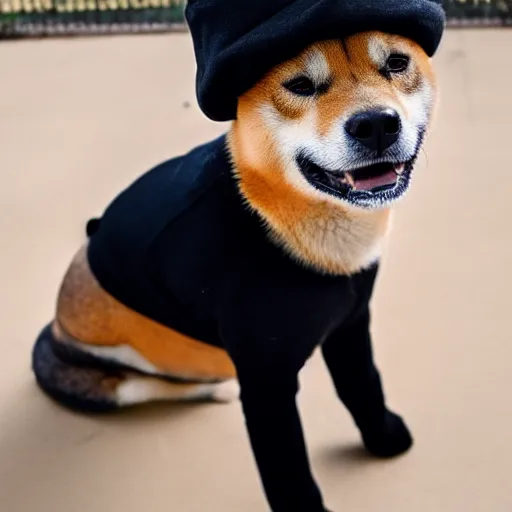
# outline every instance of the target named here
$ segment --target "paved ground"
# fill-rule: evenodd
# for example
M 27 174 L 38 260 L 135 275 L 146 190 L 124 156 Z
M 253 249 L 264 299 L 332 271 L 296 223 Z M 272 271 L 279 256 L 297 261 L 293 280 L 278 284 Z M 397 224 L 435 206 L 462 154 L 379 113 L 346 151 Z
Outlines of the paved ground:
M 203 120 L 194 102 L 192 48 L 185 34 L 4 43 L 0 44 L 0 319 L 0 510 L 7 512 L 257 512 L 266 510 L 244 432 L 239 406 L 157 407 L 100 419 L 77 416 L 57 407 L 36 390 L 29 368 L 30 347 L 39 328 L 51 318 L 57 287 L 67 263 L 83 237 L 84 220 L 100 212 L 113 195 L 149 166 L 210 138 L 225 128 Z M 375 462 L 361 455 L 356 431 L 335 398 L 319 358 L 305 370 L 301 404 L 314 468 L 328 502 L 336 512 L 511 512 L 512 434 L 510 299 L 512 247 L 510 191 L 512 187 L 510 119 L 512 115 L 511 72 L 512 31 L 449 31 L 437 62 L 443 94 L 436 130 L 432 134 L 412 192 L 400 208 L 374 303 L 376 352 L 391 404 L 404 413 L 415 432 L 416 447 L 408 456 L 390 463 Z

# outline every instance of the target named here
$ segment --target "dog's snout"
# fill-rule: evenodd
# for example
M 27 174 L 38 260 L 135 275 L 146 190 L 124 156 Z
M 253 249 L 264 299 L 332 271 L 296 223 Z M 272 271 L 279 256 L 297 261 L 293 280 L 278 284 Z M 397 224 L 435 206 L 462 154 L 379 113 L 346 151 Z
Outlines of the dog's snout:
M 401 130 L 401 120 L 398 112 L 390 108 L 384 109 L 376 109 L 364 111 L 354 115 L 346 122 L 346 130 L 350 136 L 368 148 L 381 154 L 398 140 Z

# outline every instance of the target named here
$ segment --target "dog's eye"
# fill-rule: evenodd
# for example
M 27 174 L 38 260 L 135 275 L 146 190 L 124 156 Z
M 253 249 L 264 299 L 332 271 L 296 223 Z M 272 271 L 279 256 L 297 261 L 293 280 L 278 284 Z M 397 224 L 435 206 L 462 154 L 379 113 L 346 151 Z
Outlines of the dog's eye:
M 410 59 L 408 56 L 399 54 L 392 54 L 388 59 L 386 63 L 386 71 L 389 73 L 402 73 L 406 71 L 409 67 Z
M 317 91 L 315 86 L 313 82 L 308 78 L 304 76 L 300 76 L 289 81 L 283 84 L 285 88 L 294 94 L 302 96 L 310 96 L 314 95 Z

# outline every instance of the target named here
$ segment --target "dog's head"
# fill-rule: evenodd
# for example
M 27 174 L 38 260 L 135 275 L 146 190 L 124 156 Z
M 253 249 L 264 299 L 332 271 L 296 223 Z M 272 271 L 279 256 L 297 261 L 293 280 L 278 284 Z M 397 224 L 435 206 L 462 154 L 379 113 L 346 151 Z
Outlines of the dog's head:
M 402 37 L 375 32 L 356 34 L 344 40 L 320 42 L 310 47 L 297 57 L 274 68 L 254 87 L 239 99 L 238 116 L 234 126 L 232 144 L 237 163 L 257 174 L 267 190 L 284 183 L 308 199 L 333 202 L 350 210 L 385 208 L 404 195 L 410 184 L 412 171 L 429 124 L 436 97 L 435 79 L 430 60 L 419 45 Z

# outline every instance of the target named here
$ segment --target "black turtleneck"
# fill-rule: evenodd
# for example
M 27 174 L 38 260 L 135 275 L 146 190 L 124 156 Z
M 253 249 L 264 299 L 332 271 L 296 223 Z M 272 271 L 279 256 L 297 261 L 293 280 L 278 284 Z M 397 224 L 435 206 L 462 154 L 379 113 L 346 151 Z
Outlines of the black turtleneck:
M 168 161 L 148 172 L 115 199 L 99 222 L 90 225 L 89 263 L 94 274 L 103 288 L 121 302 L 141 314 L 203 342 L 225 348 L 233 359 L 241 386 L 241 398 L 250 440 L 269 502 L 274 512 L 320 512 L 324 510 L 322 499 L 311 473 L 296 403 L 299 372 L 316 347 L 321 346 L 339 396 L 349 409 L 362 432 L 367 446 L 377 452 L 387 448 L 378 445 L 388 422 L 393 420 L 385 410 L 379 377 L 371 356 L 368 305 L 377 271 L 376 266 L 353 276 L 327 276 L 302 266 L 270 241 L 260 219 L 244 205 L 230 167 L 225 136 L 191 151 L 188 155 Z

